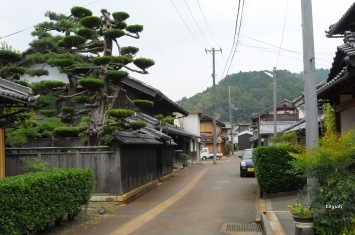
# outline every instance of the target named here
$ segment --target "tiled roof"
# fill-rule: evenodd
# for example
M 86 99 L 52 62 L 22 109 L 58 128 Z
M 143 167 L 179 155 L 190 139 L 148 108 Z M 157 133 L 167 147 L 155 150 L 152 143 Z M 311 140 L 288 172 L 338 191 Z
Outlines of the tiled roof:
M 294 131 L 296 132 L 300 130 L 304 130 L 306 128 L 306 124 L 304 119 L 300 121 L 283 130 L 284 133 L 294 132 Z
M 341 83 L 344 81 L 345 81 L 351 77 L 347 67 L 344 67 L 337 76 L 336 75 L 333 79 L 326 83 L 318 89 L 317 90 L 317 95 L 321 97 L 323 93 L 324 93 L 328 91 L 332 88 Z M 354 74 L 355 71 L 351 72 Z
M 184 115 L 188 115 L 188 111 L 184 109 L 181 105 L 173 101 L 163 94 L 162 92 L 155 88 L 138 80 L 131 77 L 126 77 L 122 82 L 123 84 L 133 88 L 142 92 L 156 99 L 160 99 L 165 101 L 168 105 L 172 107 L 174 112 L 178 112 Z
M 17 102 L 26 103 L 30 103 L 35 101 L 38 97 L 34 96 L 31 95 L 32 91 L 31 88 L 20 85 L 4 79 L 0 78 L 0 97 Z
M 196 136 L 193 134 L 188 132 L 181 128 L 176 127 L 172 125 L 169 125 L 169 124 L 165 126 L 163 130 L 166 134 L 173 134 L 179 136 L 192 137 Z
M 263 110 L 258 113 L 253 113 L 251 117 L 252 119 L 256 119 L 257 118 L 263 114 L 267 113 L 268 112 L 273 111 L 273 109 L 274 105 L 271 106 Z M 293 107 L 292 102 L 286 99 L 284 99 L 284 100 L 276 104 L 277 109 L 279 107 L 284 107 L 284 105 L 287 105 L 289 107 Z
M 353 3 L 340 19 L 335 23 L 329 26 L 329 30 L 325 32 L 327 37 L 331 37 L 335 35 L 340 35 L 344 34 L 344 32 L 348 30 L 353 31 L 355 31 L 355 25 L 353 24 L 355 11 L 355 3 Z
M 140 133 L 136 131 L 132 132 L 122 131 L 114 131 L 111 135 L 111 137 L 107 140 L 105 144 L 108 144 L 113 143 L 117 141 L 120 144 L 162 144 L 162 142 L 158 141 L 152 136 L 146 134 Z
M 301 130 L 305 130 L 306 128 L 306 121 L 307 120 L 303 119 L 301 120 L 293 125 L 292 125 L 289 127 L 283 130 L 285 131 L 282 132 L 286 133 L 293 132 L 295 131 L 296 132 Z M 324 120 L 324 115 L 320 115 L 319 117 L 318 115 L 318 122 L 319 122 L 323 120 Z
M 355 74 L 355 69 L 352 67 L 355 67 L 355 34 L 349 31 L 345 31 L 344 41 L 345 43 L 337 47 L 337 50 L 335 54 L 334 60 L 327 79 L 327 82 L 321 85 L 317 90 L 317 94 L 319 98 L 321 98 L 337 86 L 342 84 L 348 80 L 353 78 Z

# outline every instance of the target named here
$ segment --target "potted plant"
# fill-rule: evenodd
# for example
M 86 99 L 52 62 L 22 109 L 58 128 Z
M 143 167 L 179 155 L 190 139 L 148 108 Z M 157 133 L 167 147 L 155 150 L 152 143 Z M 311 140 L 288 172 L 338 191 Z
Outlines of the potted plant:
M 287 206 L 289 210 L 292 214 L 295 222 L 296 227 L 301 228 L 313 228 L 313 213 L 310 206 L 309 206 L 305 203 L 300 202 L 298 198 L 296 198 L 296 202 L 292 205 L 289 205 Z
M 179 154 L 180 158 L 181 161 L 184 169 L 186 167 L 188 166 L 188 161 L 190 160 L 190 156 L 188 154 L 184 153 L 181 153 Z

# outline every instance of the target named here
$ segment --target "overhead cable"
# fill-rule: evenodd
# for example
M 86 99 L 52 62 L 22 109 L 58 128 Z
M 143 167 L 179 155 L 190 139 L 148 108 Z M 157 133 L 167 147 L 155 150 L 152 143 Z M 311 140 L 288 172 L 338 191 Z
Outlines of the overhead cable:
M 201 43 L 195 36 L 186 23 L 184 19 L 181 15 L 179 11 L 173 1 L 174 0 L 171 0 L 171 2 L 173 5 L 178 14 L 186 27 L 189 31 L 198 44 L 200 45 L 202 49 L 205 49 L 203 45 Z
M 20 30 L 16 32 L 12 33 L 11 34 L 0 37 L 0 40 L 4 38 L 6 38 L 17 34 L 23 32 L 27 30 L 35 27 L 35 25 L 33 26 L 31 26 L 27 28 Z M 93 4 L 97 2 L 99 2 L 102 0 L 99 0 L 92 2 L 86 5 L 83 6 L 88 6 Z
M 232 46 L 227 61 L 225 65 L 225 67 L 223 71 L 222 76 L 223 77 L 224 75 L 229 62 L 234 49 L 235 43 L 236 43 L 237 31 L 239 17 L 240 9 L 240 1 L 242 0 L 239 0 L 238 5 L 237 16 L 236 20 L 234 33 Z

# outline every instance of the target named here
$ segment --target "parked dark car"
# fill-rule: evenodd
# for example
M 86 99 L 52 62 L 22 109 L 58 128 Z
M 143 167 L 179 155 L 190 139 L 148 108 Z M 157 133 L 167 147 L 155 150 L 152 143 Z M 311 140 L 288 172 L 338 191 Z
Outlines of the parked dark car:
M 254 167 L 252 157 L 252 150 L 254 149 L 245 149 L 241 157 L 240 155 L 239 158 L 241 158 L 240 167 L 240 177 L 243 177 L 249 175 L 255 176 Z

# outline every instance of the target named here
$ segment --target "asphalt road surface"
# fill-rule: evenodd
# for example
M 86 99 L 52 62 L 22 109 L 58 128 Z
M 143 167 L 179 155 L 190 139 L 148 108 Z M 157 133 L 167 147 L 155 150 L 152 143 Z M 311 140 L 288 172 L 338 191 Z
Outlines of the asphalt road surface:
M 180 169 L 174 172 L 175 177 L 168 181 L 136 200 L 125 206 L 118 206 L 111 209 L 104 215 L 96 220 L 83 222 L 74 226 L 66 226 L 51 231 L 47 234 L 52 234 L 99 235 L 137 234 L 152 235 L 177 235 L 181 234 L 188 235 L 203 235 L 228 234 L 222 229 L 225 224 L 234 223 L 250 224 L 254 222 L 256 211 L 256 206 L 255 204 L 257 183 L 254 177 L 241 178 L 239 175 L 239 167 L 240 159 L 234 156 L 217 162 L 214 166 L 212 160 L 202 161 L 202 165 L 194 165 L 190 166 L 186 169 Z

